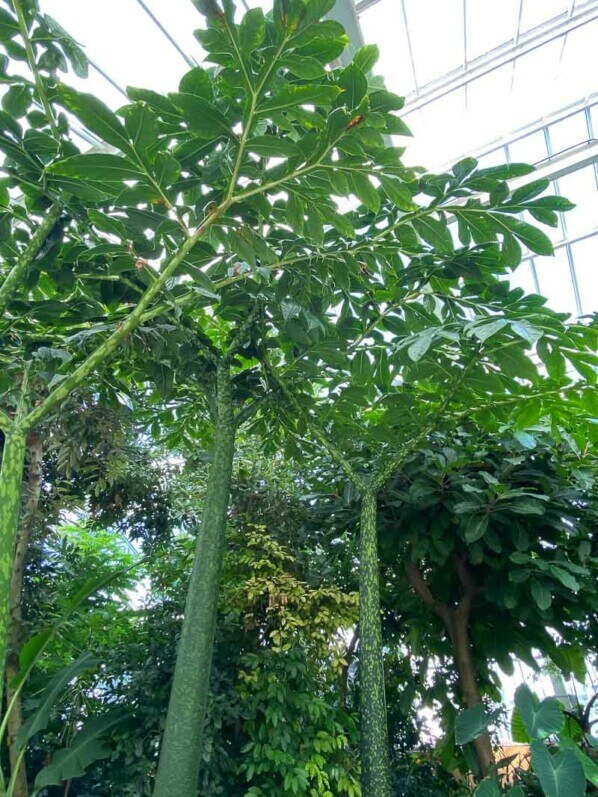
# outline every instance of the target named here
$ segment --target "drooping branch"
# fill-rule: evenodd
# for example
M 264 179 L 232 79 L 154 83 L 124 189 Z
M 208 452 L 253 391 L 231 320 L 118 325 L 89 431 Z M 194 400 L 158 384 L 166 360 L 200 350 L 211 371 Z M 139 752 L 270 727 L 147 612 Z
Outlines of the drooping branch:
M 329 454 L 334 461 L 338 464 L 353 483 L 362 493 L 369 489 L 368 483 L 354 468 L 342 450 L 331 440 L 329 435 L 321 427 L 315 418 L 305 410 L 280 376 L 275 373 L 271 366 L 266 364 L 268 376 L 280 390 L 291 407 L 305 422 L 313 435 Z
M 434 431 L 445 418 L 445 414 L 469 370 L 473 366 L 475 359 L 475 354 L 458 373 L 449 391 L 435 413 L 431 422 L 423 427 L 411 440 L 407 441 L 400 451 L 381 463 L 373 477 L 372 482 L 373 489 L 378 490 L 404 462 L 409 455 L 414 452 L 430 433 Z
M 261 307 L 260 303 L 256 303 L 246 318 L 236 331 L 226 351 L 224 358 L 226 362 L 230 364 L 235 355 L 245 340 L 247 334 L 261 311 Z
M 452 612 L 450 608 L 447 604 L 441 602 L 436 599 L 418 567 L 413 562 L 408 562 L 405 568 L 406 574 L 409 581 L 417 594 L 424 604 L 432 610 L 444 623 L 449 633 L 452 633 Z

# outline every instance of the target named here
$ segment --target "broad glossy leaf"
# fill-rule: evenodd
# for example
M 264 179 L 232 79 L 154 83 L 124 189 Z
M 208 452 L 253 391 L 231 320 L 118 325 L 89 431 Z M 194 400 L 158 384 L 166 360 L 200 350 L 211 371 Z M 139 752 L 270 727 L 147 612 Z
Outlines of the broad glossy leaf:
M 522 683 L 515 692 L 515 703 L 527 733 L 532 740 L 541 740 L 559 732 L 563 728 L 564 718 L 562 707 L 556 698 L 547 698 L 541 701 L 536 697 L 526 685 Z
M 492 213 L 491 217 L 515 236 L 534 253 L 542 255 L 552 255 L 554 250 L 552 243 L 546 234 L 537 228 L 530 224 L 504 214 Z
M 287 54 L 281 60 L 281 65 L 286 68 L 294 75 L 301 78 L 310 80 L 319 78 L 325 75 L 325 70 L 321 63 L 316 59 L 312 57 L 303 55 Z
M 126 130 L 118 118 L 106 105 L 93 95 L 79 92 L 62 84 L 57 87 L 57 92 L 60 102 L 70 111 L 92 132 L 104 141 L 130 155 L 133 151 Z
M 348 174 L 349 181 L 353 188 L 353 192 L 362 203 L 370 210 L 375 213 L 379 212 L 381 200 L 377 189 L 370 180 L 367 174 L 356 171 L 353 171 Z
M 71 664 L 59 671 L 50 681 L 41 696 L 33 713 L 22 726 L 18 734 L 16 742 L 19 749 L 35 734 L 45 728 L 50 720 L 51 714 L 61 693 L 70 681 L 77 677 L 83 672 L 96 664 L 97 659 L 88 651 Z
M 97 153 L 89 153 L 87 154 L 77 155 L 54 163 L 47 169 L 49 174 L 94 181 L 109 181 L 142 180 L 144 176 L 137 166 L 124 157 L 116 155 Z
M 111 750 L 99 740 L 109 730 L 122 722 L 124 715 L 121 711 L 115 711 L 103 716 L 93 718 L 87 721 L 83 727 L 77 734 L 69 747 L 58 751 L 53 754 L 51 763 L 39 772 L 35 781 L 35 788 L 39 789 L 68 782 L 83 775 L 90 765 L 103 758 L 109 757 Z
M 490 177 L 501 180 L 506 180 L 527 175 L 535 171 L 535 167 L 528 164 L 518 163 L 511 163 L 477 170 L 476 175 L 480 177 Z
M 263 10 L 260 8 L 251 8 L 244 16 L 239 27 L 239 43 L 242 56 L 244 57 L 255 51 L 262 43 L 264 39 L 266 30 Z
M 412 193 L 406 183 L 394 177 L 386 176 L 381 176 L 380 179 L 383 190 L 389 198 L 399 209 L 407 212 L 415 210 L 417 206 L 413 199 Z
M 483 515 L 472 515 L 467 518 L 464 531 L 464 536 L 467 543 L 471 544 L 484 537 L 488 529 L 489 521 L 489 516 L 485 514 Z
M 458 715 L 455 722 L 455 742 L 460 745 L 466 744 L 474 740 L 487 730 L 490 725 L 496 720 L 497 712 L 487 714 L 482 704 L 480 704 L 465 710 Z
M 367 92 L 367 80 L 362 70 L 355 64 L 351 64 L 342 71 L 338 79 L 338 84 L 343 91 L 342 95 L 339 99 L 347 106 L 349 110 L 356 109 Z
M 274 135 L 263 135 L 250 139 L 247 145 L 248 150 L 264 157 L 282 157 L 287 158 L 300 157 L 301 152 L 297 146 L 290 138 Z
M 322 105 L 327 106 L 331 104 L 334 100 L 342 91 L 341 87 L 331 85 L 313 86 L 305 85 L 307 86 L 289 86 L 282 89 L 261 104 L 258 110 L 260 114 L 266 114 L 303 105 Z
M 447 225 L 443 222 L 429 216 L 425 216 L 420 218 L 414 218 L 411 223 L 420 237 L 427 243 L 441 252 L 449 252 L 453 251 L 453 244 L 451 234 Z
M 182 110 L 185 119 L 194 133 L 204 139 L 217 139 L 225 136 L 229 137 L 233 136 L 230 124 L 224 115 L 217 109 L 213 103 L 195 94 L 178 93 L 170 95 L 172 102 Z
M 555 753 L 551 753 L 544 743 L 540 741 L 531 741 L 531 758 L 533 769 L 539 780 L 546 797 L 583 797 L 586 792 L 586 780 L 582 764 L 571 749 L 562 749 Z
M 549 609 L 552 604 L 552 596 L 550 590 L 541 582 L 535 579 L 532 579 L 531 584 L 531 593 L 534 600 L 539 609 L 543 611 Z
M 542 193 L 550 187 L 550 180 L 546 179 L 540 179 L 527 184 L 513 191 L 511 201 L 514 205 L 532 199 Z
M 366 74 L 371 71 L 378 60 L 380 55 L 379 47 L 374 44 L 367 44 L 369 45 L 364 45 L 357 50 L 353 59 L 353 63 L 361 69 Z
M 588 755 L 581 750 L 574 740 L 566 738 L 560 738 L 559 745 L 561 749 L 570 749 L 575 755 L 581 764 L 587 781 L 595 787 L 598 787 L 598 764 Z
M 486 777 L 477 787 L 474 793 L 474 797 L 501 797 L 502 793 L 497 779 L 494 777 Z
M 206 70 L 198 66 L 192 69 L 183 76 L 179 84 L 179 92 L 185 94 L 189 94 L 201 97 L 207 100 L 213 100 L 213 90 L 212 81 Z

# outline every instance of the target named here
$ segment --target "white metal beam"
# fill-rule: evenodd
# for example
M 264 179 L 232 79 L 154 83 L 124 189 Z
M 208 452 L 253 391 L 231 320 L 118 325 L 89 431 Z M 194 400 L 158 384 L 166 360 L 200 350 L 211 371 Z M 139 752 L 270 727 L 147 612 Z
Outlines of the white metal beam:
M 339 59 L 344 66 L 351 62 L 356 51 L 365 43 L 354 1 L 352 0 L 336 0 L 335 6 L 329 14 L 329 18 L 333 19 L 341 23 L 344 27 L 350 42 L 349 46 Z
M 483 55 L 469 62 L 467 68 L 449 73 L 424 87 L 418 92 L 407 96 L 403 115 L 413 112 L 453 92 L 515 60 L 553 41 L 565 36 L 574 30 L 598 19 L 598 0 L 594 0 L 574 10 L 528 32 L 521 34 L 516 45 L 510 42 Z

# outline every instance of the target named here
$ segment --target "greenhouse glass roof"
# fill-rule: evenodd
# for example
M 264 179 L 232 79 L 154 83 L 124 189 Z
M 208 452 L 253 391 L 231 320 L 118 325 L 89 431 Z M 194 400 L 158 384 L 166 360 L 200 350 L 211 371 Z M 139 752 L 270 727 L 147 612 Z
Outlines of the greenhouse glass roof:
M 338 0 L 333 14 L 343 20 L 354 43 L 376 43 L 380 49 L 379 70 L 392 90 L 407 97 L 403 116 L 415 135 L 400 142 L 407 144 L 405 162 L 438 171 L 468 153 L 489 165 L 509 160 L 536 163 L 553 181 L 553 188 L 576 203 L 576 209 L 564 216 L 552 234 L 556 258 L 529 257 L 511 279 L 526 290 L 544 294 L 553 308 L 578 317 L 598 309 L 598 0 L 356 0 Z M 120 105 L 127 85 L 150 87 L 160 91 L 176 90 L 182 72 L 204 57 L 193 32 L 203 21 L 189 0 L 89 0 L 79 4 L 68 0 L 42 0 L 43 10 L 56 18 L 84 45 L 93 63 L 92 90 L 113 107 Z M 239 9 L 259 5 L 268 10 L 272 0 L 238 0 Z

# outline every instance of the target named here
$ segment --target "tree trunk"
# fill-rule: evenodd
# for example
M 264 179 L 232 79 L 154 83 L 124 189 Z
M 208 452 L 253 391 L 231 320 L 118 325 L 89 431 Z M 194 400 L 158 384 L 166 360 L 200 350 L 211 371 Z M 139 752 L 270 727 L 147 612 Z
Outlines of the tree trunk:
M 217 413 L 214 452 L 189 587 L 171 692 L 153 797 L 196 797 L 197 791 L 217 610 L 220 577 L 225 545 L 225 534 L 231 486 L 235 432 L 229 367 L 220 363 L 217 378 Z
M 6 686 L 7 704 L 12 701 L 15 691 L 10 685 L 19 672 L 19 658 L 22 641 L 22 590 L 25 561 L 29 547 L 32 530 L 41 492 L 42 480 L 42 458 L 43 454 L 41 440 L 37 434 L 31 432 L 27 438 L 28 459 L 26 503 L 17 541 L 14 559 L 10 593 L 8 640 L 8 652 L 6 662 Z M 10 758 L 11 774 L 15 771 L 18 759 L 18 751 L 16 747 L 16 739 L 23 722 L 20 692 L 16 697 L 7 725 L 7 740 Z M 28 797 L 28 788 L 25 764 L 23 759 L 16 778 L 13 797 Z
M 458 669 L 461 689 L 465 706 L 469 709 L 483 702 L 479 691 L 469 635 L 469 610 L 465 607 L 459 607 L 452 613 L 451 626 L 451 634 L 456 664 Z M 495 763 L 495 758 L 489 733 L 486 731 L 479 736 L 473 742 L 480 770 L 483 777 L 489 774 Z
M 362 785 L 363 797 L 390 797 L 392 788 L 389 739 L 387 723 L 380 609 L 377 530 L 376 512 L 377 508 L 375 492 L 366 492 L 362 497 L 360 537 L 360 577 L 359 648 L 360 704 L 362 747 Z
M 456 573 L 466 594 L 456 609 L 436 600 L 418 567 L 409 561 L 406 566 L 407 577 L 421 600 L 441 618 L 445 625 L 451 641 L 455 665 L 458 671 L 461 691 L 466 708 L 470 708 L 483 702 L 479 691 L 473 659 L 471 642 L 469 636 L 469 627 L 472 604 L 478 590 L 464 558 L 453 556 L 453 562 Z M 480 770 L 483 776 L 488 774 L 495 762 L 490 736 L 487 731 L 473 741 Z
M 14 426 L 4 431 L 5 436 L 0 475 L 0 677 L 0 700 L 4 678 L 4 670 L 6 658 L 9 621 L 9 606 L 14 556 L 19 515 L 27 434 L 20 427 Z

